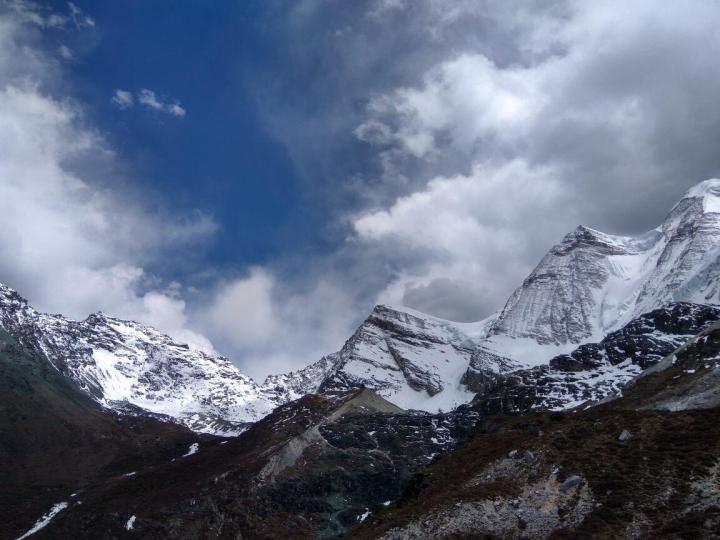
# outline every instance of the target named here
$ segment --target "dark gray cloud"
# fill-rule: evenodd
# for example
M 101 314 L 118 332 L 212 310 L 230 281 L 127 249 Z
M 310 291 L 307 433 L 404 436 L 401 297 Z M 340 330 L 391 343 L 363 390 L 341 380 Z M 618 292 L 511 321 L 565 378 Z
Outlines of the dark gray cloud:
M 352 225 L 353 244 L 340 246 L 331 259 L 342 260 L 352 248 L 354 261 L 367 256 L 376 266 L 371 282 L 386 281 L 371 299 L 400 303 L 450 319 L 480 318 L 494 311 L 551 245 L 580 223 L 613 233 L 633 234 L 656 226 L 683 191 L 700 180 L 720 174 L 720 154 L 715 150 L 720 130 L 720 74 L 715 59 L 720 49 L 720 8 L 716 2 L 697 0 L 658 8 L 656 2 L 478 2 L 390 0 L 352 3 L 306 1 L 275 19 L 283 48 L 289 50 L 300 77 L 311 72 L 311 92 L 290 103 L 292 122 L 283 108 L 269 108 L 269 120 L 314 183 L 321 180 L 335 223 Z M 310 125 L 311 142 L 304 140 Z

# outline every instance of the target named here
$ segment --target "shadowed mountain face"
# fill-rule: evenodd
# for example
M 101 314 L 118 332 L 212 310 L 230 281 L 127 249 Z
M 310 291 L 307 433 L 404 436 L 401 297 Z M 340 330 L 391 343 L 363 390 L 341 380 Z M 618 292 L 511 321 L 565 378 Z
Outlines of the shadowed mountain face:
M 0 470 L 0 538 L 14 538 L 26 531 L 53 504 L 68 499 L 71 493 L 81 491 L 99 479 L 117 476 L 181 455 L 200 437 L 179 426 L 142 416 L 122 416 L 100 407 L 40 355 L 26 349 L 4 331 L 0 331 Z
M 501 363 L 486 360 L 488 353 L 480 349 L 474 355 L 465 378 L 466 385 L 478 393 L 475 399 L 476 406 L 486 413 L 511 412 L 515 413 L 533 410 L 562 410 L 600 401 L 622 391 L 624 385 L 646 369 L 654 365 L 720 319 L 720 307 L 683 303 L 677 303 L 642 315 L 618 330 L 610 333 L 598 343 L 583 344 L 571 353 L 557 356 L 547 364 L 529 369 L 511 369 L 503 368 Z
M 455 447 L 472 430 L 478 415 L 468 409 L 448 415 L 409 414 L 367 390 L 356 391 L 310 396 L 280 407 L 237 438 L 200 442 L 196 454 L 140 469 L 134 476 L 108 479 L 86 489 L 78 497 L 82 504 L 70 500 L 68 508 L 55 517 L 46 530 L 50 537 L 95 538 L 98 530 L 107 531 L 109 537 L 126 535 L 128 522 L 132 524 L 133 534 L 143 538 L 285 538 L 334 538 L 358 522 L 371 508 L 398 498 L 416 473 L 433 461 L 438 455 Z

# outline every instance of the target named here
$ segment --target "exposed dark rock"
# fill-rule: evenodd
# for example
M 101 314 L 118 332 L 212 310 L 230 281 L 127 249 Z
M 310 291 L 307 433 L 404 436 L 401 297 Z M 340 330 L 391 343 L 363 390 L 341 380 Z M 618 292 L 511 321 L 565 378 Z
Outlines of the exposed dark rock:
M 678 303 L 640 316 L 621 329 L 610 334 L 599 343 L 582 345 L 570 354 L 554 357 L 549 364 L 529 369 L 504 372 L 491 369 L 495 365 L 505 365 L 493 354 L 480 349 L 474 353 L 465 381 L 478 394 L 474 402 L 476 408 L 486 414 L 511 413 L 515 414 L 538 409 L 563 409 L 587 402 L 596 402 L 618 393 L 624 385 L 645 369 L 654 365 L 720 318 L 720 307 L 683 303 Z
M 565 492 L 569 490 L 574 487 L 579 486 L 583 481 L 582 477 L 576 475 L 572 475 L 564 480 L 560 486 L 560 491 Z

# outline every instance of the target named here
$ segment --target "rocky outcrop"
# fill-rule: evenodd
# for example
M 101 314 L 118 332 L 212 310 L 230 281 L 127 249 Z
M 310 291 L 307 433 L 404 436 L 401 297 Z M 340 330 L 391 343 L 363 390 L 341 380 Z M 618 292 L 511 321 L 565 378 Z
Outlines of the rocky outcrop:
M 708 409 L 720 406 L 720 323 L 715 323 L 678 349 L 628 383 L 624 392 L 626 400 L 636 403 L 642 408 L 671 411 L 678 411 L 696 409 Z
M 720 319 L 720 307 L 679 303 L 644 314 L 617 331 L 610 333 L 601 342 L 582 345 L 570 354 L 554 357 L 548 364 L 529 369 L 512 370 L 512 361 L 483 353 L 481 348 L 473 357 L 465 381 L 478 394 L 474 401 L 486 414 L 509 413 L 515 414 L 537 409 L 558 410 L 572 408 L 585 403 L 595 403 L 622 392 L 625 384 L 632 380 L 645 369 L 657 364 L 664 358 Z

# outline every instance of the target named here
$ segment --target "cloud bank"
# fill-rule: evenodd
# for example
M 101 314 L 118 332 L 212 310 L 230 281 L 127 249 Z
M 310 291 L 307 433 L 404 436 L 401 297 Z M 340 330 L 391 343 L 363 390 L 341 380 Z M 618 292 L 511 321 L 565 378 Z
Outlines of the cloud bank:
M 15 5 L 3 14 L 0 29 L 0 190 L 0 275 L 3 281 L 24 293 L 42 309 L 60 310 L 72 317 L 81 318 L 96 310 L 153 324 L 176 336 L 211 350 L 210 340 L 186 327 L 185 303 L 178 295 L 177 287 L 165 286 L 148 268 L 172 251 L 189 249 L 206 240 L 217 228 L 211 218 L 198 212 L 191 215 L 158 212 L 144 206 L 140 198 L 128 194 L 127 178 L 112 178 L 112 183 L 103 183 L 98 179 L 107 171 L 122 167 L 121 161 L 101 135 L 86 122 L 81 105 L 67 98 L 54 95 L 59 67 L 52 57 L 31 46 L 38 37 L 26 21 L 43 27 L 68 17 L 78 29 L 93 26 L 77 7 L 70 3 L 70 15 L 31 12 L 31 4 Z

